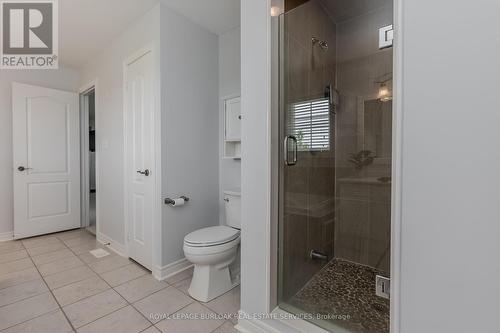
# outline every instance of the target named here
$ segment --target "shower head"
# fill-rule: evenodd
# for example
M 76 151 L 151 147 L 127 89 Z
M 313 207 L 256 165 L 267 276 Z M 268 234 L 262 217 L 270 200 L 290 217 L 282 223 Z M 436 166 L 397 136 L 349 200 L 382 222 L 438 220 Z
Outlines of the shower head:
M 328 50 L 328 42 L 324 40 L 321 40 L 316 37 L 313 36 L 311 39 L 313 47 L 315 44 L 319 45 L 321 49 L 325 51 Z

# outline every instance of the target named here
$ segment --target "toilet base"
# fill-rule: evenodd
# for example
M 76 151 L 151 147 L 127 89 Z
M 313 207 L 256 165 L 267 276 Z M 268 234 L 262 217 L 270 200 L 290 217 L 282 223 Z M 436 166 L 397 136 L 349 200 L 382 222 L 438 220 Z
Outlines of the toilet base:
M 202 302 L 207 302 L 227 292 L 239 284 L 239 278 L 232 281 L 229 267 L 226 263 L 223 267 L 214 265 L 195 265 L 191 284 L 188 290 L 189 295 L 195 299 Z

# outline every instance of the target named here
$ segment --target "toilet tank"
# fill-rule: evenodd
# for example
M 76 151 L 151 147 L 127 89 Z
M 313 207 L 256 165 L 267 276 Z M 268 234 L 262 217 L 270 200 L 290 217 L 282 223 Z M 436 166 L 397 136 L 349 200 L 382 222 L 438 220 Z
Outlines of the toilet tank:
M 224 193 L 225 215 L 226 225 L 234 228 L 241 229 L 241 190 L 225 190 Z

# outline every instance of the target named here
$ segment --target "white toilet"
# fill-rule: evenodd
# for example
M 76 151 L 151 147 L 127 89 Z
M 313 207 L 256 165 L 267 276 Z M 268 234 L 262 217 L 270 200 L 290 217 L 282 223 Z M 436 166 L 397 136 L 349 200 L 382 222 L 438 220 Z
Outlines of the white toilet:
M 188 292 L 195 299 L 203 302 L 207 302 L 223 294 L 239 284 L 239 252 L 241 221 L 241 193 L 238 191 L 224 191 L 225 215 L 227 225 L 210 227 L 197 230 L 185 236 L 183 248 L 187 260 L 194 264 L 194 271 L 192 280 Z

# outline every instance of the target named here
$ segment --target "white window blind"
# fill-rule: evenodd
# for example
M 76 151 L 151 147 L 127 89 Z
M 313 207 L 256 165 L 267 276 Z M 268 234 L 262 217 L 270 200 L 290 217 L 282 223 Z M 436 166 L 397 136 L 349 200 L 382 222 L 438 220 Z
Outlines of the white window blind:
M 324 98 L 291 104 L 290 114 L 289 133 L 293 135 L 297 138 L 298 150 L 303 151 L 324 151 L 330 149 L 330 106 L 328 98 Z

